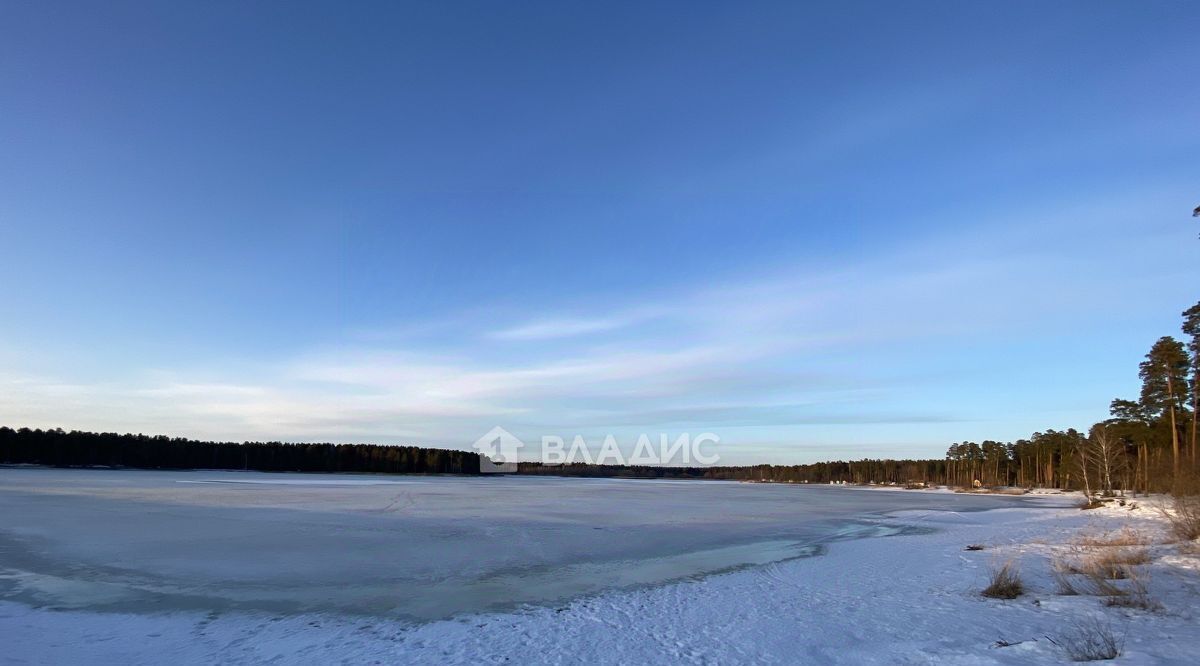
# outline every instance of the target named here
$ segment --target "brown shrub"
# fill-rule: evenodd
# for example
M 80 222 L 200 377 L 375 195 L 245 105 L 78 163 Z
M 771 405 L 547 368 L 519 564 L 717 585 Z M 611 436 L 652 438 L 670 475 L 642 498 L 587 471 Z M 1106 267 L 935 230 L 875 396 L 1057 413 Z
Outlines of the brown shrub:
M 1172 497 L 1169 507 L 1161 507 L 1160 511 L 1167 520 L 1171 534 L 1178 540 L 1184 542 L 1190 542 L 1200 537 L 1200 495 L 1177 494 Z

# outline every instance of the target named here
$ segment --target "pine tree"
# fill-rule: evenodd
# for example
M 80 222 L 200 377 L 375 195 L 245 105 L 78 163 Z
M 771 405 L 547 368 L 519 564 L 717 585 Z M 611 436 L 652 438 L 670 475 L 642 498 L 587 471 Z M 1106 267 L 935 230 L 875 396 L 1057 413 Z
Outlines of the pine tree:
M 1145 411 L 1159 418 L 1168 417 L 1171 432 L 1173 469 L 1177 481 L 1180 474 L 1180 441 L 1178 427 L 1178 413 L 1187 390 L 1187 375 L 1189 360 L 1183 344 L 1168 335 L 1157 341 L 1140 366 L 1139 375 L 1143 382 L 1140 401 Z
M 1190 451 L 1192 465 L 1196 466 L 1200 460 L 1197 456 L 1197 422 L 1200 418 L 1200 363 L 1200 301 L 1198 303 L 1182 313 L 1184 320 L 1182 330 L 1190 338 L 1187 344 L 1191 357 L 1191 418 Z

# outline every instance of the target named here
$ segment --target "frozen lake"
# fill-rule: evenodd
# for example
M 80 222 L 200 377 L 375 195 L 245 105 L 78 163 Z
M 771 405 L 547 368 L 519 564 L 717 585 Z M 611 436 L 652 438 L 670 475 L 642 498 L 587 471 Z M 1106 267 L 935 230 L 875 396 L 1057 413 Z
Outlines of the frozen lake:
M 462 612 L 505 609 L 527 603 L 550 604 L 605 589 L 646 585 L 817 554 L 830 541 L 905 530 L 885 513 L 912 509 L 974 511 L 1026 503 L 1027 499 L 928 492 L 884 492 L 858 488 L 708 482 L 488 476 L 472 478 L 294 474 L 201 471 L 177 472 L 0 468 L 0 598 L 41 607 L 143 612 L 185 610 L 253 610 L 280 613 L 332 611 L 422 620 L 444 618 Z

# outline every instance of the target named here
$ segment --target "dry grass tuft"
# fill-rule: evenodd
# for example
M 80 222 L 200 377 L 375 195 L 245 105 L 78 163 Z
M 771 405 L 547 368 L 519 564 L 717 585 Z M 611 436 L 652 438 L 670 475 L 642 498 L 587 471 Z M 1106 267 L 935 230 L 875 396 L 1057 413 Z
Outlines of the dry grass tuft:
M 1099 577 L 1111 580 L 1119 580 L 1127 577 L 1126 569 L 1130 567 L 1145 564 L 1151 561 L 1149 551 L 1145 548 L 1088 548 L 1075 546 L 1071 548 L 1069 557 L 1061 557 L 1055 560 L 1053 565 L 1065 572 Z
M 1098 575 L 1110 580 L 1121 580 L 1129 577 L 1132 566 L 1147 564 L 1150 560 L 1149 552 L 1144 548 L 1121 548 L 1095 553 L 1086 564 L 1088 571 L 1095 575 Z
M 1078 662 L 1115 659 L 1123 653 L 1125 634 L 1117 635 L 1110 623 L 1093 616 L 1076 623 L 1074 627 L 1057 638 L 1050 638 L 1051 642 L 1060 648 L 1070 660 Z
M 1086 534 L 1073 540 L 1073 544 L 1082 547 L 1107 547 L 1140 546 L 1152 544 L 1152 539 L 1145 534 L 1128 526 L 1116 531 L 1097 534 Z
M 1068 595 L 1080 594 L 1104 597 L 1106 605 L 1157 611 L 1162 606 L 1150 596 L 1148 590 L 1149 575 L 1142 566 L 1152 561 L 1148 549 L 1140 545 L 1150 541 L 1145 535 L 1131 530 L 1123 531 L 1101 535 L 1086 535 L 1076 540 L 1067 555 L 1059 555 L 1052 560 L 1051 569 L 1059 594 Z
M 981 595 L 989 598 L 1014 599 L 1024 593 L 1024 585 L 1020 577 L 1019 572 L 1013 562 L 1009 561 L 998 567 L 992 568 L 989 575 L 989 584 L 981 591 Z

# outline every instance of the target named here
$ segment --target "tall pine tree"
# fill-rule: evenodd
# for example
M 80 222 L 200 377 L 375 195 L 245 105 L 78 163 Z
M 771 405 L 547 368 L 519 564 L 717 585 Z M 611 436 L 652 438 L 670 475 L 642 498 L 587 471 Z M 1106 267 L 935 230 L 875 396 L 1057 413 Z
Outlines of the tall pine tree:
M 1169 336 L 1164 336 L 1155 343 L 1140 366 L 1139 375 L 1143 383 L 1140 401 L 1147 412 L 1159 418 L 1168 417 L 1171 431 L 1173 470 L 1177 481 L 1180 474 L 1180 441 L 1178 425 L 1178 417 L 1182 405 L 1186 404 L 1187 382 L 1189 359 L 1182 343 Z

